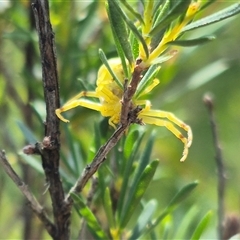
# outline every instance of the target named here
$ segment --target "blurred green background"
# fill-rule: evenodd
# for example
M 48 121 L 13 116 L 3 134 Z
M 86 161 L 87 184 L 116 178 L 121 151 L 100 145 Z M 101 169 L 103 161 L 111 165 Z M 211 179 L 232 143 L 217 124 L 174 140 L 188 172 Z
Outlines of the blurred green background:
M 160 158 L 160 164 L 155 179 L 148 189 L 146 195 L 147 199 L 154 198 L 158 200 L 158 208 L 163 209 L 177 190 L 184 185 L 195 180 L 199 180 L 200 184 L 180 208 L 176 210 L 173 224 L 177 226 L 193 205 L 196 212 L 200 219 L 208 210 L 213 210 L 214 216 L 208 229 L 202 239 L 216 239 L 217 181 L 215 155 L 208 114 L 202 100 L 205 93 L 211 93 L 214 99 L 214 106 L 218 128 L 226 169 L 226 191 L 225 200 L 226 214 L 235 214 L 239 216 L 240 188 L 239 139 L 240 127 L 240 33 L 239 29 L 240 15 L 221 22 L 189 33 L 183 36 L 189 38 L 214 34 L 217 40 L 201 46 L 188 48 L 178 48 L 178 55 L 171 60 L 163 64 L 159 74 L 160 84 L 149 97 L 154 108 L 172 112 L 191 126 L 194 135 L 193 144 L 186 162 L 180 164 L 183 144 L 164 128 L 149 126 L 140 127 L 145 129 L 148 133 L 144 140 L 145 142 L 151 132 L 155 131 L 156 137 L 152 158 Z M 1 128 L 0 148 L 5 149 L 6 153 L 14 168 L 25 180 L 33 192 L 41 202 L 47 205 L 48 201 L 44 192 L 46 188 L 43 175 L 30 166 L 31 161 L 21 154 L 21 149 L 32 140 L 23 135 L 26 126 L 33 132 L 37 141 L 41 141 L 44 135 L 43 121 L 45 112 L 41 78 L 41 61 L 39 56 L 38 41 L 29 1 L 0 1 L 0 116 Z M 84 89 L 94 89 L 97 71 L 101 63 L 98 54 L 98 49 L 102 47 L 108 58 L 116 56 L 116 51 L 114 45 L 103 2 L 96 2 L 90 1 L 51 1 L 50 8 L 57 49 L 61 102 L 65 102 L 77 93 Z M 26 231 L 23 219 L 32 214 L 25 207 L 23 196 L 4 172 L 0 168 L 0 230 L 2 239 L 21 239 Z M 68 125 L 61 123 L 62 135 L 62 149 L 66 157 L 68 150 L 68 132 L 81 145 L 77 147 L 90 161 L 94 151 L 89 147 L 94 141 L 94 124 L 105 123 L 99 113 L 80 107 L 70 111 L 66 115 L 72 122 Z M 36 235 L 46 239 L 50 237 L 43 231 L 41 224 L 37 219 L 33 218 L 34 230 Z M 221 1 L 217 1 L 203 14 L 208 14 L 229 5 Z

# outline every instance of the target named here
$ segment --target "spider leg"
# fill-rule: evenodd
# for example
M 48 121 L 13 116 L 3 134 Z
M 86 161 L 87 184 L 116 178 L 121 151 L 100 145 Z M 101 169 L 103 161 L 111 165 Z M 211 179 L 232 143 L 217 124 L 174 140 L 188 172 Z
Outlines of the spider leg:
M 82 92 L 81 92 L 75 96 L 67 102 L 60 108 L 55 110 L 55 112 L 59 119 L 65 122 L 69 122 L 69 120 L 65 119 L 61 114 L 61 113 L 69 110 L 78 106 L 86 107 L 87 108 L 98 111 L 101 111 L 101 104 L 97 103 L 84 99 L 80 99 L 78 98 L 85 97 L 94 97 L 98 98 L 98 96 L 96 92 L 88 92 L 84 91 Z
M 183 142 L 184 146 L 183 157 L 179 160 L 182 162 L 185 160 L 188 154 L 188 149 L 191 145 L 192 141 L 192 133 L 191 128 L 171 113 L 163 111 L 157 110 L 149 110 L 147 107 L 140 112 L 138 117 L 143 120 L 144 123 L 150 124 L 154 124 L 158 126 L 163 126 L 167 128 L 170 131 L 179 139 Z M 175 124 L 186 131 L 187 133 L 187 138 L 173 125 Z M 160 119 L 162 118 L 166 118 L 168 120 Z

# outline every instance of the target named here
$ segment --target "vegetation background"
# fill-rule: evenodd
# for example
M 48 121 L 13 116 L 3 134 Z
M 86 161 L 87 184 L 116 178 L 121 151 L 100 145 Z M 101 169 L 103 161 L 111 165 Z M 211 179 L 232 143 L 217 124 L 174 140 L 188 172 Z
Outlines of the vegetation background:
M 159 74 L 160 84 L 149 97 L 154 109 L 160 109 L 172 112 L 191 126 L 194 134 L 193 144 L 186 162 L 179 162 L 182 152 L 182 143 L 164 128 L 150 126 L 140 127 L 145 129 L 147 133 L 143 141 L 147 142 L 151 133 L 155 131 L 156 137 L 152 153 L 152 159 L 159 158 L 160 162 L 157 172 L 145 195 L 146 199 L 157 198 L 158 212 L 165 207 L 179 188 L 198 179 L 199 185 L 188 199 L 184 201 L 167 222 L 175 230 L 183 220 L 185 215 L 191 210 L 194 217 L 193 224 L 199 221 L 209 210 L 213 210 L 213 216 L 207 230 L 201 238 L 206 239 L 216 239 L 217 183 L 216 167 L 214 158 L 215 154 L 208 113 L 202 101 L 203 97 L 206 93 L 211 93 L 214 98 L 214 106 L 226 171 L 226 187 L 225 200 L 226 214 L 234 214 L 239 216 L 240 189 L 239 185 L 240 179 L 239 151 L 240 145 L 239 133 L 240 105 L 240 35 L 239 26 L 240 16 L 232 18 L 205 28 L 194 31 L 188 34 L 189 39 L 198 36 L 212 34 L 216 36 L 216 40 L 202 46 L 187 48 L 179 48 L 179 54 L 171 60 L 163 64 Z M 29 187 L 39 199 L 47 205 L 49 201 L 44 193 L 46 188 L 40 165 L 40 160 L 28 158 L 22 154 L 22 148 L 32 140 L 32 135 L 26 136 L 26 126 L 33 132 L 37 140 L 43 138 L 42 120 L 45 114 L 41 78 L 41 64 L 38 47 L 38 40 L 31 10 L 30 1 L 21 0 L 17 1 L 0 1 L 0 120 L 1 124 L 0 133 L 0 148 L 5 150 L 14 168 L 25 180 Z M 57 53 L 61 98 L 62 104 L 83 89 L 94 89 L 97 71 L 101 63 L 98 54 L 98 49 L 102 47 L 108 58 L 116 56 L 116 52 L 103 2 L 87 1 L 51 1 L 50 10 L 57 48 Z M 4 172 L 0 168 L 0 230 L 2 239 L 20 239 L 27 235 L 30 230 L 29 226 L 33 226 L 36 236 L 40 236 L 45 239 L 49 238 L 38 220 L 34 217 L 24 204 L 23 196 Z M 79 107 L 68 113 L 71 124 L 61 123 L 62 133 L 62 145 L 63 157 L 73 158 L 69 151 L 69 146 L 73 146 L 75 154 L 79 151 L 89 159 L 93 156 L 94 126 L 100 122 L 104 125 L 106 121 L 96 112 Z M 226 1 L 217 1 L 204 14 L 210 13 L 229 5 Z M 66 190 L 74 180 L 75 176 L 65 171 Z M 26 228 L 26 219 L 30 220 Z

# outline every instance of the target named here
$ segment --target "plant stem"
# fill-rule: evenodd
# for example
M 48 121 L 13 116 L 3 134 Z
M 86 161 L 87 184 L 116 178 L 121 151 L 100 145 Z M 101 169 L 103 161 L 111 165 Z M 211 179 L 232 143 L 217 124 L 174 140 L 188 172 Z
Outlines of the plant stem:
M 217 169 L 218 179 L 218 188 L 217 192 L 218 196 L 218 231 L 217 229 L 218 235 L 218 239 L 221 240 L 223 239 L 224 221 L 224 203 L 225 183 L 225 174 L 224 176 L 225 170 L 223 160 L 222 151 L 220 145 L 219 137 L 217 131 L 217 127 L 215 118 L 214 113 L 214 104 L 212 98 L 208 93 L 204 97 L 204 102 L 209 112 L 210 121 L 213 138 L 215 150 L 215 157 Z
M 69 239 L 70 232 L 69 229 L 69 222 L 71 205 L 67 206 L 63 204 L 64 200 L 64 193 L 59 171 L 59 152 L 60 148 L 59 139 L 60 135 L 59 126 L 59 120 L 55 114 L 55 109 L 59 108 L 60 105 L 59 100 L 59 91 L 56 59 L 55 50 L 54 33 L 53 33 L 49 15 L 49 5 L 48 0 L 36 0 L 34 4 L 32 4 L 36 25 L 37 30 L 39 37 L 39 47 L 41 55 L 42 69 L 42 76 L 44 95 L 46 106 L 45 136 L 50 138 L 50 147 L 43 148 L 41 152 L 42 163 L 46 178 L 46 182 L 48 183 L 53 209 L 54 223 L 56 227 L 56 232 L 52 235 L 53 239 L 64 240 Z

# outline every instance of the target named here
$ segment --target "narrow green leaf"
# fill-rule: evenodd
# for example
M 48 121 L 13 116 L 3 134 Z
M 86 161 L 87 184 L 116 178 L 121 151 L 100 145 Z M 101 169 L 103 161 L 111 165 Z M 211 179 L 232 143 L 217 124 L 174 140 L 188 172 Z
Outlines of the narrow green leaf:
M 191 0 L 179 0 L 177 4 L 173 7 L 165 17 L 151 30 L 149 34 L 152 36 L 159 33 L 162 29 L 166 28 L 171 22 L 181 15 L 186 11 L 188 7 L 191 2 Z
M 151 65 L 149 69 L 147 71 L 144 76 L 141 80 L 137 88 L 136 92 L 134 96 L 136 99 L 140 97 L 142 93 L 149 84 L 151 81 L 155 76 L 159 70 L 159 65 L 157 64 L 153 64 L 155 65 Z
M 159 0 L 161 1 L 155 1 L 154 9 L 153 11 L 154 15 L 154 19 L 156 17 L 160 19 L 162 18 L 162 15 L 163 17 L 165 13 L 165 9 L 167 9 L 167 5 L 171 2 L 168 0 L 166 0 L 163 4 L 163 1 Z M 161 10 L 160 11 L 160 12 L 157 11 Z M 159 16 L 160 14 L 160 18 Z
M 126 56 L 119 40 L 117 36 L 114 31 L 112 31 L 114 39 L 116 50 L 117 48 L 118 55 L 121 60 L 123 70 L 125 77 L 125 78 L 129 78 L 129 72 Z
M 145 235 L 151 233 L 154 228 L 170 213 L 169 209 L 165 209 L 154 221 L 149 224 L 147 229 L 144 231 L 142 235 Z
M 148 47 L 143 37 L 138 30 L 134 24 L 125 14 L 121 9 L 116 1 L 117 0 L 107 0 L 110 2 L 115 5 L 115 9 L 119 12 L 122 18 L 131 30 L 132 32 L 135 36 L 141 43 L 145 52 L 147 58 L 149 55 Z
M 140 145 L 144 136 L 144 132 L 140 134 L 138 138 L 135 139 L 135 142 L 131 150 L 131 155 L 127 158 L 126 159 L 126 165 L 123 166 L 124 171 L 123 176 L 123 181 L 119 197 L 117 209 L 118 213 L 118 214 L 119 219 L 123 212 L 123 207 L 125 200 L 127 200 L 129 195 L 127 193 L 127 189 L 130 178 L 129 177 L 131 174 L 133 170 L 133 167 L 134 161 L 138 152 L 139 152 Z M 124 146 L 128 144 L 126 142 Z M 135 135 L 134 133 L 133 136 Z
M 155 221 L 148 225 L 148 230 L 147 228 L 145 232 L 144 230 L 144 235 L 145 235 L 151 232 L 164 218 L 174 210 L 177 205 L 187 197 L 198 184 L 198 182 L 196 181 L 194 182 L 189 184 L 183 187 L 173 198 L 170 202 L 170 203 L 156 219 Z
M 142 152 L 141 159 L 140 157 L 139 163 L 135 176 L 134 175 L 133 183 L 137 183 L 140 176 L 149 162 L 155 138 L 155 132 L 152 132 L 145 147 L 144 152 Z
M 128 201 L 128 204 L 123 215 L 121 219 L 120 225 L 121 229 L 125 228 L 125 227 L 132 215 L 137 206 L 145 192 L 148 186 L 151 181 L 158 166 L 159 162 L 159 160 L 154 160 L 145 168 L 141 175 L 133 195 L 132 194 L 132 198 Z
M 198 39 L 183 40 L 179 40 L 173 41 L 166 43 L 169 45 L 174 45 L 184 47 L 190 47 L 198 45 L 204 44 L 216 39 L 214 36 L 205 36 L 207 37 L 196 38 Z
M 42 106 L 43 104 L 44 114 L 45 112 L 45 106 L 42 102 L 42 104 L 39 104 L 39 102 L 30 102 L 29 105 L 30 105 L 32 110 L 33 110 L 33 112 L 36 117 L 38 121 L 38 123 L 42 125 L 43 121 L 44 123 L 44 119 L 43 117 L 40 113 L 39 109 L 39 105 Z
M 112 202 L 111 200 L 109 188 L 108 187 L 105 189 L 104 198 L 104 207 L 108 222 L 110 228 L 114 228 L 115 227 L 114 214 L 113 216 L 112 206 Z
M 240 11 L 240 4 L 238 3 L 237 3 L 218 12 L 206 17 L 191 23 L 183 28 L 182 31 L 183 32 L 189 31 L 195 29 L 209 25 L 223 20 L 233 16 L 239 13 Z
M 155 12 L 155 16 L 154 21 L 153 28 L 157 26 L 156 25 L 160 23 L 160 22 L 168 13 L 171 2 L 171 0 L 166 0 L 164 4 L 163 5 L 161 1 L 158 1 L 162 4 L 160 8 L 161 9 L 157 9 L 153 12 Z M 151 49 L 155 49 L 158 45 L 162 38 L 164 33 L 164 29 L 160 31 L 152 36 L 151 43 Z M 159 4 L 156 4 L 156 7 L 158 7 Z
M 198 181 L 194 181 L 196 182 L 193 182 L 183 187 L 174 197 L 170 202 L 167 208 L 172 208 L 174 207 L 181 202 L 188 197 L 189 194 L 195 189 L 198 184 Z
M 162 231 L 161 236 L 162 234 L 162 239 L 172 239 L 171 237 L 172 233 L 171 235 L 172 231 L 171 230 L 173 226 L 173 218 L 171 214 L 168 214 L 163 220 L 161 224 Z
M 118 78 L 111 68 L 111 66 L 109 64 L 105 54 L 102 49 L 99 49 L 99 56 L 101 60 L 108 70 L 110 74 L 111 74 L 113 78 L 121 89 L 123 89 L 123 85 L 121 81 Z
M 34 169 L 38 172 L 42 174 L 44 174 L 44 169 L 43 171 L 42 164 L 40 162 L 40 160 L 39 160 L 34 157 L 30 155 L 23 154 L 21 153 L 20 155 L 22 159 L 25 159 L 23 160 L 27 163 Z
M 183 239 L 187 239 L 187 233 L 189 229 L 189 226 L 191 226 L 191 223 L 194 222 L 199 213 L 199 207 L 198 209 L 197 205 L 194 205 L 190 207 L 184 215 L 183 219 L 181 219 L 181 221 L 178 225 L 178 227 L 176 231 L 174 233 L 175 238 Z
M 139 139 L 139 137 L 140 133 L 138 129 L 136 129 L 128 133 L 127 137 L 124 143 L 124 156 L 128 161 L 128 159 L 130 156 L 133 150 L 135 142 Z
M 153 64 L 160 64 L 167 61 L 176 55 L 177 51 L 173 50 L 169 52 L 167 52 L 167 54 L 162 55 L 159 57 L 155 59 L 154 60 L 152 63 Z
M 69 148 L 70 156 L 64 157 L 62 159 L 66 167 L 68 168 L 69 172 L 77 178 L 78 177 L 80 168 L 79 167 L 79 163 L 81 158 L 78 158 L 80 157 L 76 155 L 80 153 L 79 149 L 77 149 L 77 152 L 74 145 L 77 143 L 74 143 L 74 139 L 69 129 L 69 126 L 66 124 L 64 124 L 64 134 L 65 132 L 68 148 Z M 79 148 L 79 144 L 75 147 Z
M 138 20 L 139 20 L 140 23 L 144 24 L 144 21 L 140 13 L 134 10 L 130 4 L 125 0 L 121 0 L 122 3 L 131 14 Z
M 99 125 L 100 124 L 95 122 L 94 125 L 94 133 L 95 137 L 94 139 L 95 145 L 95 149 L 99 149 L 101 146 L 101 133 L 99 127 L 100 129 Z
M 97 172 L 98 180 L 98 190 L 99 190 L 102 201 L 104 202 L 104 197 L 105 189 L 106 189 L 108 184 L 106 182 L 106 175 L 108 174 L 107 170 L 105 166 L 105 164 L 104 164 L 100 167 L 102 168 L 99 168 Z
M 134 58 L 134 59 L 138 59 L 137 58 L 139 55 L 139 43 L 137 39 L 133 33 L 131 31 L 129 38 L 130 38 L 131 48 L 132 46 L 132 51 Z
M 132 181 L 132 185 L 130 189 L 129 190 L 129 194 L 126 194 L 127 186 L 129 179 L 128 179 L 130 174 L 132 170 L 133 158 L 132 159 L 133 155 L 131 157 L 128 162 L 128 164 L 124 173 L 124 179 L 122 188 L 121 193 L 122 198 L 118 209 L 120 216 L 119 218 L 122 219 L 124 215 L 127 212 L 136 191 L 137 187 L 139 183 L 139 180 L 144 170 L 148 164 L 150 160 L 150 157 L 155 137 L 154 132 L 150 137 L 148 141 L 144 151 L 138 163 L 139 164 L 133 177 Z M 133 152 L 135 155 L 135 152 L 138 148 L 139 144 L 138 146 L 135 145 L 136 147 Z M 125 204 L 123 207 L 123 201 L 125 198 Z
M 71 193 L 71 197 L 72 197 L 76 205 L 77 210 L 80 215 L 85 219 L 88 226 L 91 230 L 91 232 L 94 232 L 97 238 L 97 239 L 101 239 L 103 240 L 108 239 L 107 235 L 105 233 L 102 229 L 98 222 L 98 221 L 95 216 L 91 210 L 82 200 L 77 194 L 73 193 Z
M 126 57 L 130 63 L 131 65 L 134 61 L 133 56 L 131 50 L 131 46 L 129 42 L 129 34 L 126 27 L 125 20 L 123 16 L 122 10 L 117 9 L 119 3 L 116 3 L 115 0 L 108 0 L 107 4 L 106 5 L 108 15 L 113 33 L 115 40 L 120 44 L 121 49 L 118 47 L 118 52 L 121 56 L 121 50 L 122 49 Z
M 157 201 L 153 199 L 152 198 L 144 207 L 143 205 L 143 210 L 140 216 L 138 217 L 136 226 L 134 228 L 131 236 L 129 239 L 133 240 L 138 239 L 141 235 L 143 231 L 147 226 L 156 210 L 157 206 Z
M 22 132 L 22 133 L 24 136 L 25 140 L 29 143 L 33 144 L 37 142 L 37 139 L 32 131 L 22 122 L 17 120 L 16 122 L 18 126 Z
M 204 232 L 208 225 L 211 219 L 212 215 L 212 211 L 208 211 L 210 212 L 206 212 L 208 213 L 202 218 L 197 227 L 194 231 L 193 236 L 192 234 L 191 240 L 196 240 L 200 239 L 201 236 L 203 232 Z

